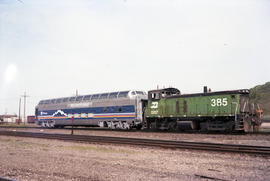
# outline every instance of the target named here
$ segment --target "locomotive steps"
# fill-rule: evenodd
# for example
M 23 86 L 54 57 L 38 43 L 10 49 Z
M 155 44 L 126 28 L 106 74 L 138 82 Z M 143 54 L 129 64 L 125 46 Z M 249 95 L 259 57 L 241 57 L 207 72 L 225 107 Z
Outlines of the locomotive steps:
M 150 139 L 132 138 L 114 137 L 99 136 L 77 135 L 59 134 L 39 133 L 29 132 L 7 131 L 0 131 L 0 135 L 10 136 L 27 137 L 33 138 L 54 139 L 68 141 L 73 141 L 89 143 L 102 143 L 117 144 L 126 145 L 139 146 L 154 147 L 174 149 L 189 149 L 200 150 L 211 151 L 226 152 L 243 153 L 261 155 L 270 155 L 270 147 L 264 146 L 236 145 L 238 144 L 223 144 L 213 143 L 197 142 L 175 141 L 164 140 Z

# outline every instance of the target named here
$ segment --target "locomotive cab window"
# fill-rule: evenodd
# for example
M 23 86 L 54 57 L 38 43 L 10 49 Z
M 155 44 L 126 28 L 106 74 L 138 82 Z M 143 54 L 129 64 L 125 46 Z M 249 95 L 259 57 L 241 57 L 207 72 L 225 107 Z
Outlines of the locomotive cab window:
M 160 93 L 152 93 L 151 95 L 151 99 L 160 99 L 161 95 L 160 97 Z

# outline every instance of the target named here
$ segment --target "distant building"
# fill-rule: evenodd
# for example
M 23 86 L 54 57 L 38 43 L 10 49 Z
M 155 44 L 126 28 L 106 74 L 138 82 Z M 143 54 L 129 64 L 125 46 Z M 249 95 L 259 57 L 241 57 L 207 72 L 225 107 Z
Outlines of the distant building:
M 0 123 L 8 122 L 9 123 L 15 123 L 17 118 L 17 115 L 0 115 Z
M 35 123 L 36 119 L 35 120 L 35 116 L 27 116 L 27 123 Z

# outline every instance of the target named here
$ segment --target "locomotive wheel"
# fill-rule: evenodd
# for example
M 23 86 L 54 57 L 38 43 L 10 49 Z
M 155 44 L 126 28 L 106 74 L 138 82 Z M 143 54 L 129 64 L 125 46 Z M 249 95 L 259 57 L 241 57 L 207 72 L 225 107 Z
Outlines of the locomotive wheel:
M 253 126 L 253 131 L 255 132 L 259 132 L 260 130 L 260 126 L 256 125 Z
M 173 121 L 169 123 L 168 126 L 168 130 L 171 131 L 175 131 L 177 128 L 177 122 Z
M 204 122 L 200 123 L 200 131 L 204 132 L 208 132 L 209 131 L 208 128 L 208 122 Z
M 137 130 L 141 130 L 143 126 L 141 125 L 137 125 L 136 128 Z
M 246 120 L 245 122 L 244 120 L 244 131 L 247 132 L 253 132 L 253 126 L 251 124 L 250 120 Z
M 150 125 L 150 129 L 152 130 L 156 130 L 157 129 L 156 122 L 151 122 Z

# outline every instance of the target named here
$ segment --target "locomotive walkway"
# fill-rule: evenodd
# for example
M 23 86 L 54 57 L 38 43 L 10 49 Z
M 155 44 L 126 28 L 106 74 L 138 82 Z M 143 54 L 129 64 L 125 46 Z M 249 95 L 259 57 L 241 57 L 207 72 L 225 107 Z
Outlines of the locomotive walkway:
M 261 155 L 270 155 L 270 147 L 264 146 L 252 146 L 248 145 L 228 144 L 209 143 L 201 142 L 193 142 L 179 141 L 161 140 L 151 139 L 131 138 L 115 137 L 99 136 L 77 135 L 60 134 L 42 133 L 27 132 L 9 131 L 0 131 L 0 135 L 10 136 L 27 137 L 33 138 L 54 139 L 59 140 L 79 142 L 92 143 L 105 143 L 123 145 L 141 146 L 152 147 L 166 148 L 173 149 L 187 149 L 202 150 L 209 151 L 228 152 L 241 153 Z

